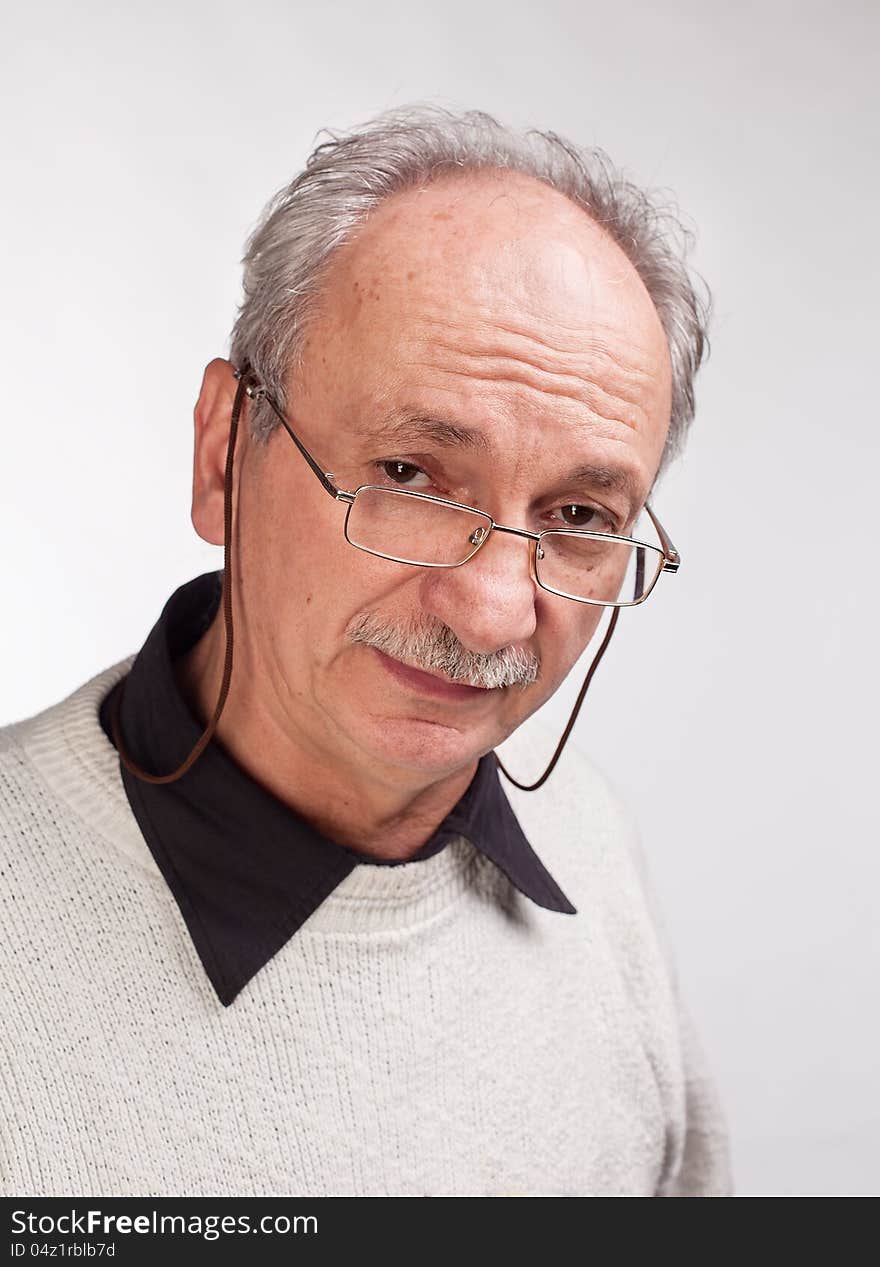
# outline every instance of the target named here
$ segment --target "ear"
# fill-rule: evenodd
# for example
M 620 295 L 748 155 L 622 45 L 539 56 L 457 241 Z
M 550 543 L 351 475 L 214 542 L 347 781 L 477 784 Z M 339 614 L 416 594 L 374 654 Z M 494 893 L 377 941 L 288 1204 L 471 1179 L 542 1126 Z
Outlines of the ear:
M 226 460 L 233 403 L 238 384 L 233 375 L 233 366 L 226 359 L 216 358 L 206 366 L 199 395 L 194 410 L 194 450 L 192 504 L 191 517 L 194 528 L 201 538 L 210 544 L 223 546 L 224 540 L 224 491 Z M 233 485 L 237 484 L 239 466 L 246 439 L 246 407 L 240 416 L 233 473 Z

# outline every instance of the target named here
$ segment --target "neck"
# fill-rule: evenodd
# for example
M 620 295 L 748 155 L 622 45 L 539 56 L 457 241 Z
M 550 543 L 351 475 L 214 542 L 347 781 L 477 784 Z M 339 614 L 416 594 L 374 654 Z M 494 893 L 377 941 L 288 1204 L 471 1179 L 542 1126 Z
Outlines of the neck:
M 377 859 L 404 861 L 417 852 L 463 795 L 476 772 L 477 760 L 435 781 L 426 783 L 424 773 L 375 762 L 358 752 L 341 752 L 319 733 L 309 717 L 295 718 L 283 709 L 294 704 L 290 697 L 284 702 L 246 684 L 270 681 L 267 676 L 251 669 L 245 649 L 236 637 L 233 673 L 225 706 L 213 738 L 250 777 L 303 817 L 328 838 Z M 215 709 L 223 673 L 225 633 L 220 612 L 201 640 L 172 666 L 177 684 L 193 715 L 205 726 Z

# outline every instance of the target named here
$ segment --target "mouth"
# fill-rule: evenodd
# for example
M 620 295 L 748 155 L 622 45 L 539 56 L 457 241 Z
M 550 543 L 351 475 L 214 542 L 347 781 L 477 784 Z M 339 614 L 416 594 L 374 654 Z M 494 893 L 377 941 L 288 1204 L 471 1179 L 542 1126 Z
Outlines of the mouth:
M 372 649 L 387 672 L 403 685 L 422 693 L 441 698 L 464 700 L 487 699 L 493 693 L 488 688 L 476 687 L 453 681 L 434 673 L 415 668 L 389 656 L 374 646 Z

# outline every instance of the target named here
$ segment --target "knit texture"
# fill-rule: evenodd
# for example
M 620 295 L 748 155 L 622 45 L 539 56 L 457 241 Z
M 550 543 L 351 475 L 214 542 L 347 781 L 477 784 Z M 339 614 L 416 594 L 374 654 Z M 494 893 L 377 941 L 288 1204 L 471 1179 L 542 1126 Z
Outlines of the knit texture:
M 0 1192 L 12 1195 L 711 1195 L 731 1192 L 726 1123 L 696 1034 L 678 992 L 674 966 L 645 868 L 636 825 L 597 768 L 570 744 L 545 788 L 533 793 L 504 788 L 530 842 L 578 909 L 577 916 L 543 910 L 517 892 L 499 869 L 460 836 L 434 857 L 395 867 L 358 865 L 226 1009 L 219 1002 L 128 805 L 115 752 L 97 721 L 101 699 L 132 665 L 130 656 L 38 715 L 0 730 Z M 533 776 L 557 739 L 532 718 L 504 747 L 504 762 L 520 778 Z

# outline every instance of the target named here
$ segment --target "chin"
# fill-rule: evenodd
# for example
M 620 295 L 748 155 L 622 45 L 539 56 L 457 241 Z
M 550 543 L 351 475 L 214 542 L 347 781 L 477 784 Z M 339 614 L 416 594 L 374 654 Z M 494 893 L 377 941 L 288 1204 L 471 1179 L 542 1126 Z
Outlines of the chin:
M 351 738 L 374 760 L 416 771 L 433 772 L 440 777 L 478 759 L 494 742 L 485 725 L 457 723 L 437 719 L 415 718 L 362 717 L 360 725 L 351 732 Z

